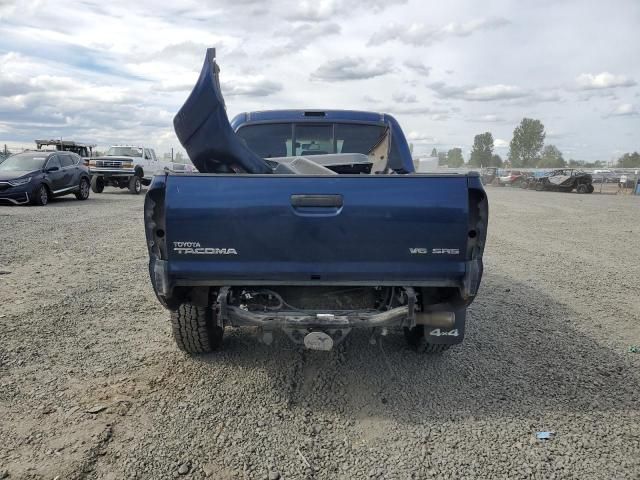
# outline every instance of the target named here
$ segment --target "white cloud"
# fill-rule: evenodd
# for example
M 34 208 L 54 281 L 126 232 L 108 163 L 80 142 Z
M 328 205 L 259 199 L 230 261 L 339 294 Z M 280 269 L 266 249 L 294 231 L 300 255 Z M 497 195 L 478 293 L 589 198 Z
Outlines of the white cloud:
M 404 62 L 404 66 L 410 70 L 426 78 L 430 73 L 431 67 L 425 65 L 424 63 L 414 59 L 411 59 Z
M 473 118 L 474 121 L 481 122 L 486 122 L 490 123 L 495 122 L 503 122 L 504 120 L 503 118 L 497 115 L 493 114 L 484 114 L 486 115 L 481 115 L 478 117 Z
M 478 31 L 487 30 L 493 30 L 504 26 L 509 23 L 506 19 L 499 17 L 494 17 L 490 18 L 477 18 L 463 23 L 455 22 L 450 23 L 440 28 L 436 28 L 419 23 L 405 24 L 391 24 L 380 31 L 373 34 L 370 38 L 369 45 L 380 45 L 389 41 L 396 40 L 404 44 L 417 46 L 428 45 L 441 41 L 449 37 L 466 37 Z
M 435 82 L 429 85 L 440 97 L 447 98 L 461 99 L 471 101 L 484 101 L 505 100 L 527 97 L 531 94 L 522 88 L 516 86 L 510 85 L 499 84 L 483 86 L 454 86 L 446 84 L 443 82 Z
M 621 104 L 614 107 L 612 111 L 607 116 L 632 116 L 639 115 L 640 111 L 634 105 L 629 103 L 624 103 L 626 104 Z
M 282 84 L 268 79 L 261 75 L 255 76 L 232 77 L 221 81 L 221 88 L 225 96 L 247 96 L 264 97 L 282 90 Z
M 336 12 L 337 8 L 337 2 L 334 0 L 319 0 L 315 1 L 307 0 L 301 0 L 296 7 L 288 16 L 288 18 L 293 20 L 314 21 L 321 21 L 330 19 Z
M 407 139 L 412 142 L 419 143 L 434 143 L 436 139 L 432 136 L 426 134 L 415 131 L 410 131 L 407 135 Z
M 287 11 L 286 18 L 297 21 L 314 22 L 320 22 L 325 21 L 346 15 L 353 15 L 355 11 L 364 11 L 368 10 L 377 13 L 395 4 L 405 4 L 408 0 L 370 0 L 363 2 L 356 0 L 294 0 L 284 5 Z
M 464 98 L 468 100 L 481 101 L 486 101 L 503 99 L 520 98 L 528 94 L 521 88 L 516 86 L 500 84 L 495 85 L 483 86 L 469 89 L 464 92 Z
M 509 24 L 509 21 L 500 17 L 493 17 L 491 18 L 480 18 L 461 23 L 455 22 L 450 23 L 444 26 L 441 31 L 453 36 L 467 36 L 478 30 L 489 30 L 499 28 Z
M 276 33 L 276 37 L 284 37 L 288 39 L 286 42 L 267 48 L 264 53 L 268 56 L 290 55 L 300 51 L 319 39 L 325 39 L 327 36 L 339 34 L 342 28 L 337 23 L 331 22 L 323 22 L 321 23 L 303 23 L 289 29 L 285 29 Z
M 418 100 L 415 94 L 411 94 L 402 92 L 397 92 L 392 95 L 392 100 L 398 103 L 407 103 L 411 104 L 418 103 Z
M 330 60 L 321 65 L 312 73 L 311 78 L 326 81 L 334 81 L 357 80 L 367 79 L 387 74 L 391 71 L 390 62 L 387 60 L 370 60 L 360 57 L 345 57 Z
M 587 90 L 604 89 L 619 87 L 628 87 L 636 85 L 636 82 L 630 77 L 623 75 L 615 75 L 608 72 L 603 72 L 598 74 L 583 73 L 576 78 L 576 83 L 579 89 Z
M 509 142 L 505 140 L 499 138 L 495 138 L 494 141 L 494 147 L 499 148 L 505 148 L 509 146 Z

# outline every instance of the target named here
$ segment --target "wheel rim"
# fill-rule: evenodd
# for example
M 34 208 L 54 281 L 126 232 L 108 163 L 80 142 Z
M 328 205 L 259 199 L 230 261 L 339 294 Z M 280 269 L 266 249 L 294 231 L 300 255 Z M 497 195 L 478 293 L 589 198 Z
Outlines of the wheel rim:
M 141 181 L 138 179 L 136 179 L 135 187 L 135 191 L 139 193 L 141 190 Z
M 42 186 L 40 190 L 40 200 L 43 205 L 47 204 L 48 202 L 48 193 L 46 187 Z
M 82 180 L 81 182 L 80 189 L 80 193 L 82 198 L 87 198 L 89 194 L 89 186 L 87 181 L 86 180 Z

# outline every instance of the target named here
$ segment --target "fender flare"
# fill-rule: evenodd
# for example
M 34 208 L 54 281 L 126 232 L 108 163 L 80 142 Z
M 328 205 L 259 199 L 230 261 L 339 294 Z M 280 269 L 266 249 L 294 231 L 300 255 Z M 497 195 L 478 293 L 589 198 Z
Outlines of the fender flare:
M 49 180 L 45 178 L 44 178 L 34 186 L 34 195 L 36 190 L 40 188 L 40 186 L 44 185 L 48 190 L 50 194 L 53 194 L 53 190 L 51 184 Z

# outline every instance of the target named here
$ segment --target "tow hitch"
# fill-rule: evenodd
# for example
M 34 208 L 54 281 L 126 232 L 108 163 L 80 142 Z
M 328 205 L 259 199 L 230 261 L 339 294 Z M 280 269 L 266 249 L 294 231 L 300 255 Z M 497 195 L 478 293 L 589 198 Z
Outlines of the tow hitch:
M 315 331 L 307 334 L 304 338 L 304 344 L 306 348 L 313 350 L 330 351 L 333 347 L 334 342 L 331 336 L 324 332 L 320 331 Z

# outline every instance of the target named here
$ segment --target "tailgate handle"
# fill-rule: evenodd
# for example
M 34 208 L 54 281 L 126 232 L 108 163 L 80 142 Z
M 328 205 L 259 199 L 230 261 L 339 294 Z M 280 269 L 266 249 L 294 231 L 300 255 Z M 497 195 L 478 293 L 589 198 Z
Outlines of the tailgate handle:
M 343 206 L 343 196 L 338 194 L 332 195 L 306 194 L 298 194 L 294 195 L 291 195 L 291 205 L 296 208 L 301 207 L 310 207 L 339 208 Z

